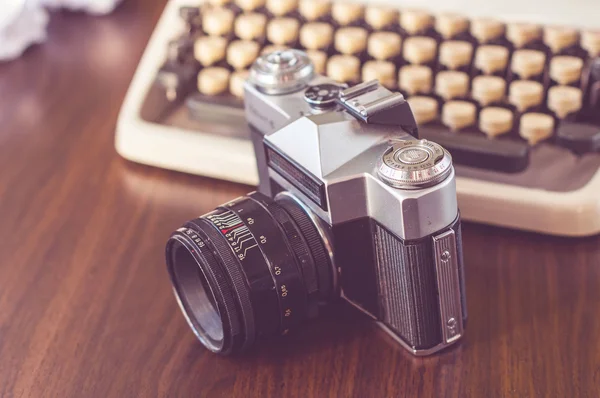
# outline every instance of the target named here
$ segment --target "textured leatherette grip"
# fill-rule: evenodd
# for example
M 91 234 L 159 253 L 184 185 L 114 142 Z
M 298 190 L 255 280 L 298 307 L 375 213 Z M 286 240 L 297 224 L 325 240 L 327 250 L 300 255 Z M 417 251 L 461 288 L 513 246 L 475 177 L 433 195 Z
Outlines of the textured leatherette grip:
M 458 260 L 458 273 L 463 321 L 464 327 L 467 317 L 464 269 L 460 215 L 450 226 L 427 237 L 412 241 L 403 241 L 376 223 L 373 228 L 378 292 L 380 299 L 380 319 L 410 346 L 416 349 L 428 349 L 441 343 L 443 339 L 440 321 L 440 307 L 432 237 L 440 235 L 449 230 L 454 230 Z
M 410 346 L 416 349 L 426 349 L 438 345 L 442 340 L 440 322 L 439 305 L 437 295 L 436 276 L 431 239 L 427 238 L 412 242 L 404 242 L 376 223 L 374 230 L 377 277 L 382 321 L 395 332 Z

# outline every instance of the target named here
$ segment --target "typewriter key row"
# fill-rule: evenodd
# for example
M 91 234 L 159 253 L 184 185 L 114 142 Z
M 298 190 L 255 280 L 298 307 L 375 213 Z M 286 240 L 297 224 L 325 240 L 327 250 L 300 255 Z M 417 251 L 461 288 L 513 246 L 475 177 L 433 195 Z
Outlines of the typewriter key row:
M 500 44 L 514 49 L 529 48 L 547 51 L 551 54 L 572 53 L 594 57 L 600 55 L 600 31 L 579 31 L 573 28 L 553 26 L 543 26 L 525 23 L 505 23 L 489 18 L 475 18 L 470 20 L 462 16 L 454 14 L 441 14 L 436 16 L 420 10 L 403 10 L 382 6 L 368 6 L 350 3 L 330 3 L 318 0 L 274 0 L 270 1 L 252 0 L 240 0 L 226 3 L 219 1 L 208 6 L 202 7 L 202 18 L 188 11 L 182 15 L 190 25 L 194 25 L 207 35 L 228 35 L 235 34 L 238 38 L 253 39 L 263 36 L 266 23 L 264 19 L 283 18 L 288 23 L 293 19 L 302 24 L 313 22 L 325 22 L 333 28 L 356 26 L 372 31 L 379 31 L 383 30 L 397 32 L 404 37 L 422 35 L 434 37 L 439 41 L 455 39 L 471 41 L 475 44 Z M 296 27 L 290 26 L 289 30 L 291 35 Z M 250 25 L 250 21 L 261 22 Z
M 426 130 L 428 125 L 435 123 L 440 123 L 450 131 L 457 132 L 469 131 L 473 133 L 481 133 L 493 138 L 512 132 L 516 128 L 519 135 L 533 145 L 552 136 L 554 131 L 555 119 L 550 115 L 542 113 L 530 112 L 520 115 L 517 122 L 514 112 L 506 108 L 500 107 L 484 107 L 479 110 L 472 102 L 456 100 L 445 102 L 442 106 L 441 115 L 439 111 L 439 102 L 431 97 L 415 96 L 408 99 L 418 124 Z
M 356 27 L 343 28 L 334 33 L 333 29 L 325 23 L 315 23 L 309 28 L 306 24 L 300 31 L 299 36 L 301 47 L 310 52 L 322 51 L 325 53 L 317 56 L 317 68 L 319 72 L 325 71 L 323 59 L 335 55 L 352 55 L 358 57 L 361 64 L 370 60 L 389 61 L 400 67 L 407 64 L 429 66 L 435 74 L 438 70 L 458 70 L 469 74 L 471 78 L 480 74 L 499 76 L 509 81 L 521 79 L 539 81 L 547 85 L 555 84 L 564 85 L 580 85 L 585 66 L 584 60 L 574 56 L 553 56 L 547 61 L 545 53 L 537 50 L 523 49 L 516 51 L 511 55 L 507 48 L 496 45 L 483 45 L 474 49 L 471 43 L 463 41 L 447 41 L 438 46 L 437 42 L 429 37 L 416 36 L 403 40 L 398 34 L 390 32 L 376 32 L 368 35 L 366 30 Z M 196 39 L 195 56 L 202 66 L 212 66 L 226 60 L 235 69 L 246 68 L 249 63 L 245 61 L 236 62 L 230 60 L 238 57 L 244 60 L 256 57 L 263 42 L 251 40 L 246 36 L 240 40 L 230 40 L 220 36 L 203 36 Z M 275 19 L 267 28 L 277 39 L 268 41 L 279 48 L 289 47 L 290 42 L 296 42 L 296 33 L 290 34 L 289 30 L 294 29 L 294 23 L 280 23 Z

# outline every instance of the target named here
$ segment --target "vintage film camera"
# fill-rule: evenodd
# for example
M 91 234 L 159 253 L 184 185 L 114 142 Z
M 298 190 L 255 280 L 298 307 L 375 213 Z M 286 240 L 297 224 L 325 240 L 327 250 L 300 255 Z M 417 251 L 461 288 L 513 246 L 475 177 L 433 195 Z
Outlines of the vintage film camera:
M 415 355 L 428 355 L 446 347 L 462 337 L 467 314 L 466 309 L 459 212 L 457 206 L 454 169 L 450 155 L 438 144 L 418 138 L 418 130 L 409 106 L 401 94 L 391 92 L 374 81 L 347 88 L 316 74 L 307 54 L 296 50 L 284 50 L 261 56 L 253 66 L 245 90 L 246 117 L 252 130 L 260 177 L 259 191 L 234 200 L 190 222 L 173 233 L 167 244 L 166 258 L 176 297 L 188 322 L 201 342 L 213 352 L 228 354 L 245 350 L 258 339 L 284 333 L 317 314 L 319 306 L 340 296 L 373 319 L 405 348 Z

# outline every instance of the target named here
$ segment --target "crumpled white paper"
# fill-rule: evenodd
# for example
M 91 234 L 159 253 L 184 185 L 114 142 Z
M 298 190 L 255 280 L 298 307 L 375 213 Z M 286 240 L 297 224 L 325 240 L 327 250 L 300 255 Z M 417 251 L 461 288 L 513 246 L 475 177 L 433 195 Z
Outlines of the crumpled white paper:
M 7 24 L 0 31 L 0 61 L 13 59 L 18 57 L 31 45 L 43 42 L 47 36 L 46 29 L 49 18 L 47 11 L 42 6 L 26 4 L 15 16 L 11 21 L 2 21 Z M 3 5 L 0 5 L 0 13 L 4 12 L 2 11 Z
M 110 13 L 123 0 L 27 0 L 20 7 L 21 0 L 0 0 L 0 17 L 10 15 L 10 20 L 0 20 L 0 62 L 17 58 L 31 45 L 43 42 L 47 37 L 47 26 L 49 17 L 45 7 L 53 8 L 64 7 L 72 10 L 83 11 L 98 15 Z M 15 13 L 15 9 L 21 11 Z

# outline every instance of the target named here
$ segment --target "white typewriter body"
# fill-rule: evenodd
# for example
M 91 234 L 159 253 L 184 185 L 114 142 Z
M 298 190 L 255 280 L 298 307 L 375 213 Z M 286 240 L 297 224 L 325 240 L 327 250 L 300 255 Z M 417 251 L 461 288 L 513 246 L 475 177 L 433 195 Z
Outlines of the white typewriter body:
M 141 108 L 149 88 L 166 57 L 167 43 L 184 28 L 178 12 L 180 6 L 197 4 L 199 0 L 170 0 L 167 5 L 152 35 L 136 72 L 121 109 L 117 126 L 115 145 L 119 154 L 128 160 L 158 167 L 256 186 L 258 180 L 252 144 L 249 140 L 213 134 L 209 131 L 188 130 L 146 121 L 140 117 Z M 586 236 L 600 233 L 600 169 L 583 188 L 568 192 L 556 192 L 497 183 L 462 177 L 456 177 L 459 205 L 463 219 L 499 226 L 563 236 Z M 600 0 L 546 0 L 541 9 L 538 1 L 507 0 L 492 2 L 476 0 L 429 0 L 381 0 L 376 3 L 388 4 L 401 8 L 418 8 L 427 10 L 434 14 L 442 12 L 456 12 L 470 17 L 489 16 L 507 22 L 531 22 L 549 25 L 559 25 L 600 29 Z M 376 2 L 362 2 L 370 5 Z

